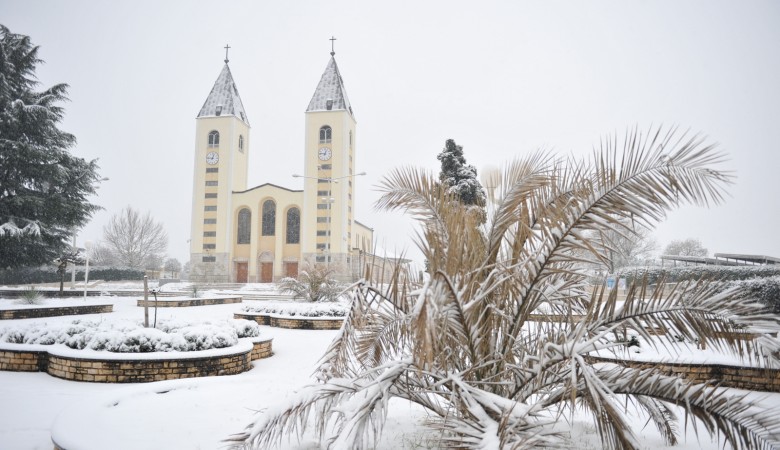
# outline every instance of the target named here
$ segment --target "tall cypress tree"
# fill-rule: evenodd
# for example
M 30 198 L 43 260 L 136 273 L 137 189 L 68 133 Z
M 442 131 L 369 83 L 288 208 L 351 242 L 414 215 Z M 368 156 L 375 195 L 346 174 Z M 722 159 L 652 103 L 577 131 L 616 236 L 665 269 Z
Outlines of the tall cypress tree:
M 462 146 L 457 145 L 453 139 L 448 139 L 445 143 L 445 148 L 436 157 L 441 161 L 441 170 L 439 176 L 440 182 L 449 187 L 450 191 L 456 194 L 462 203 L 469 205 L 474 205 L 484 209 L 486 201 L 486 195 L 484 190 L 477 178 L 477 169 L 472 165 L 467 165 Z
M 94 193 L 99 179 L 96 162 L 73 156 L 69 151 L 77 142 L 74 136 L 59 129 L 58 125 L 64 115 L 64 109 L 57 105 L 67 100 L 67 84 L 58 84 L 41 91 L 34 90 L 39 83 L 35 78 L 35 67 L 43 61 L 38 58 L 38 46 L 33 46 L 28 36 L 11 33 L 5 26 L 0 25 L 0 268 L 27 266 L 49 263 L 66 252 L 68 239 L 76 228 L 82 227 L 99 207 L 90 203 L 87 198 Z

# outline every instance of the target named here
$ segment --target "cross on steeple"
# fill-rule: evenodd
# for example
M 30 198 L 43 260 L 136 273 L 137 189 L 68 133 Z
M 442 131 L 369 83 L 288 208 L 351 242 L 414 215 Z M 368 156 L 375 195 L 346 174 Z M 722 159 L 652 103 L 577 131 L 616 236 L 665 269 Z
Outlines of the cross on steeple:
M 230 47 L 227 43 L 225 47 L 224 47 L 226 51 L 226 56 L 224 61 L 227 65 L 228 61 L 229 63 L 228 52 L 231 47 Z
M 333 36 L 329 39 L 331 42 L 332 47 L 331 56 L 334 56 L 335 54 L 334 45 L 334 41 L 337 39 Z

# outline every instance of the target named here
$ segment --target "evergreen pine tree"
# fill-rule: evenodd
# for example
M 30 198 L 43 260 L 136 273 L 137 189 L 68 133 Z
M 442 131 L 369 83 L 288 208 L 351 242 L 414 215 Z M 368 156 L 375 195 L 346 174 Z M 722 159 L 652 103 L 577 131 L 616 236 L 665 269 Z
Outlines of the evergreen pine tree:
M 57 104 L 67 100 L 67 84 L 58 84 L 39 92 L 34 90 L 39 83 L 35 78 L 35 67 L 42 62 L 38 57 L 38 46 L 33 46 L 28 36 L 14 34 L 0 24 L 0 268 L 27 266 L 50 263 L 67 251 L 67 241 L 75 229 L 83 226 L 99 207 L 88 202 L 88 196 L 94 194 L 98 178 L 96 161 L 87 161 L 69 154 L 69 149 L 75 145 L 75 136 L 58 129 L 65 111 Z
M 477 169 L 472 165 L 467 165 L 462 146 L 457 145 L 453 139 L 448 139 L 445 144 L 445 147 L 437 157 L 441 162 L 441 170 L 439 176 L 440 182 L 449 187 L 451 192 L 456 193 L 462 203 L 469 205 L 474 205 L 484 209 L 486 201 L 486 195 L 484 190 L 477 178 Z

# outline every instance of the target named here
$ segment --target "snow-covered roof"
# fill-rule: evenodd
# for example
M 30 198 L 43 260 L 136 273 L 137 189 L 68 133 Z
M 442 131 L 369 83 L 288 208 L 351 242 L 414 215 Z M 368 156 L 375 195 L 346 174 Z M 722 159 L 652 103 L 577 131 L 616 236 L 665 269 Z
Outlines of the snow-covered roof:
M 344 84 L 334 57 L 332 56 L 324 72 L 306 111 L 346 110 L 353 116 L 352 108 L 348 99 Z M 330 109 L 328 107 L 328 100 L 332 101 Z
M 748 262 L 756 264 L 780 264 L 780 258 L 764 255 L 737 254 L 723 253 L 716 253 L 713 255 L 717 258 L 733 259 L 739 262 Z
M 197 117 L 204 117 L 230 115 L 237 117 L 247 124 L 249 123 L 241 100 L 228 65 L 226 62 L 210 93 L 199 113 Z

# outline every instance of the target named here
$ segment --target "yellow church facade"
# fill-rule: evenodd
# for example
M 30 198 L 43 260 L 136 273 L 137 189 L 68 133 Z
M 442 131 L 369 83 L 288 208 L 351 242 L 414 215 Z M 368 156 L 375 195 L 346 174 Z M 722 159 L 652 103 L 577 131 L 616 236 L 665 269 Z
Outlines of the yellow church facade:
M 222 70 L 196 119 L 196 128 L 190 249 L 191 280 L 210 282 L 273 282 L 285 277 L 297 277 L 300 270 L 315 264 L 327 265 L 342 280 L 358 279 L 367 258 L 372 252 L 373 230 L 354 220 L 356 173 L 356 122 L 333 51 L 331 57 L 305 113 L 304 145 L 303 190 L 294 190 L 268 183 L 253 187 L 247 187 L 251 127 L 226 59 Z

